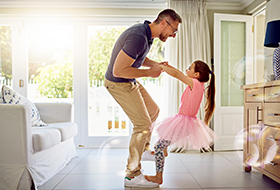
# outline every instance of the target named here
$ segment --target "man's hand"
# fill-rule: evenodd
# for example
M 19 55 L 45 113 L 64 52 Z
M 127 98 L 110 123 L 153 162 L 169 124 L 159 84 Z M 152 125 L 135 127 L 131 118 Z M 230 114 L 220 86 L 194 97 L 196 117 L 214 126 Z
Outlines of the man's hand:
M 155 65 L 153 66 L 149 69 L 149 73 L 150 77 L 157 78 L 155 77 L 159 77 L 162 71 L 162 69 L 159 65 Z

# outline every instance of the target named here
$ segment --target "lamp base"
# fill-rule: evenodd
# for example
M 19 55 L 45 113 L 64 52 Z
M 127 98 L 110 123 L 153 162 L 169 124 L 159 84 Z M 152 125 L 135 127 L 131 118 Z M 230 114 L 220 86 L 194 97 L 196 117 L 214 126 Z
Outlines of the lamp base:
M 273 56 L 273 70 L 275 78 L 275 80 L 278 80 L 280 77 L 280 45 L 279 47 L 275 49 Z

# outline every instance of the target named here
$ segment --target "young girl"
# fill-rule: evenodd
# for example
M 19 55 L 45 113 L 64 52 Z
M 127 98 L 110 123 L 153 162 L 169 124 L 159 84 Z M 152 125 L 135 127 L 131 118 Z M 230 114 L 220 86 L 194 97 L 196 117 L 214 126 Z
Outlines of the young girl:
M 217 138 L 217 135 L 207 126 L 212 116 L 215 106 L 215 75 L 203 61 L 198 60 L 193 62 L 187 70 L 185 75 L 177 69 L 169 65 L 167 66 L 161 66 L 164 71 L 188 85 L 181 98 L 181 103 L 179 109 L 179 113 L 153 125 L 160 138 L 155 145 L 156 171 L 156 176 L 145 176 L 146 180 L 162 184 L 164 179 L 162 179 L 165 156 L 167 152 L 167 147 L 176 142 L 176 146 L 188 149 L 192 149 L 209 148 L 214 142 L 214 137 Z M 199 118 L 196 117 L 204 94 L 204 83 L 209 80 L 210 75 L 210 83 L 206 90 L 206 94 L 207 102 L 205 106 L 205 118 L 203 123 Z

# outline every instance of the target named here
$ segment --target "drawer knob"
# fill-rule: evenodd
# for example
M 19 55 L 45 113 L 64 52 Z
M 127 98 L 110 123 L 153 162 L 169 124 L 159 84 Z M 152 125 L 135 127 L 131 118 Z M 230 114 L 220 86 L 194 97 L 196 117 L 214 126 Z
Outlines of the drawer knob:
M 268 163 L 271 164 L 273 166 L 279 165 L 278 164 L 272 161 Z
M 255 94 L 251 94 L 247 95 L 249 97 L 253 97 L 258 95 Z
M 280 114 L 276 113 L 268 113 L 267 116 L 279 116 Z
M 279 96 L 280 94 L 280 93 L 271 93 L 266 95 L 270 96 Z
M 276 141 L 280 141 L 280 139 L 276 138 L 275 139 L 270 137 L 266 137 L 267 140 Z

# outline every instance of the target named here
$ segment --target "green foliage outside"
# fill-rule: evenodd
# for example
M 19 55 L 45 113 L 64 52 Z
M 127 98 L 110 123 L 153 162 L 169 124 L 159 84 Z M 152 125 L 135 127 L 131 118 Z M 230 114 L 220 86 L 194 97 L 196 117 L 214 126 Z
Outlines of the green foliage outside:
M 154 39 L 151 49 L 150 50 L 150 51 L 147 56 L 148 58 L 155 61 L 160 62 L 164 61 L 164 49 L 165 47 L 163 42 L 157 38 Z M 159 80 L 161 81 L 162 76 L 161 74 L 159 78 L 155 78 L 143 77 L 143 81 L 154 81 Z
M 73 97 L 73 67 L 71 62 L 67 61 L 65 61 L 65 62 L 57 64 L 48 65 L 45 67 L 41 67 L 36 71 L 40 73 L 35 78 L 35 79 L 38 83 L 39 84 L 38 89 L 39 90 L 41 95 L 48 98 L 69 98 Z
M 152 46 L 149 53 L 148 53 L 147 57 L 155 61 L 160 62 L 164 61 L 164 49 L 165 47 L 163 42 L 157 38 L 155 38 L 153 42 Z
M 0 26 L 0 77 L 1 75 L 7 79 L 12 79 L 12 39 L 11 26 Z
M 105 80 L 104 76 L 108 66 L 110 59 L 112 50 L 115 43 L 115 42 L 121 34 L 126 28 L 126 27 L 106 27 L 104 28 L 96 31 L 95 35 L 92 36 L 89 40 L 89 81 L 91 82 L 97 80 Z

